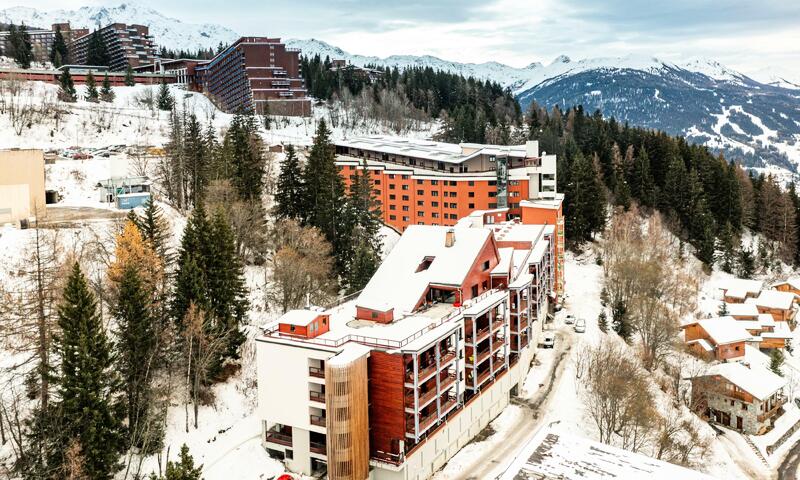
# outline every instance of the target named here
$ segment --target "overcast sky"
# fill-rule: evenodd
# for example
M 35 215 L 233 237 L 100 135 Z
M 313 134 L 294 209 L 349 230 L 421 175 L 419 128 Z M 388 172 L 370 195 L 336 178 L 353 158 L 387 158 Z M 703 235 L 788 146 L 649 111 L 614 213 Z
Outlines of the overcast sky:
M 562 53 L 576 59 L 603 56 L 617 56 L 633 53 L 670 58 L 697 56 L 710 57 L 748 74 L 769 67 L 800 74 L 800 0 L 223 0 L 137 0 L 165 14 L 193 23 L 221 23 L 243 34 L 322 39 L 351 53 L 382 56 L 394 54 L 429 54 L 450 60 L 465 62 L 497 61 L 520 67 L 535 61 L 547 63 Z M 120 4 L 121 0 L 36 0 L 29 5 L 42 9 L 75 8 L 89 4 Z

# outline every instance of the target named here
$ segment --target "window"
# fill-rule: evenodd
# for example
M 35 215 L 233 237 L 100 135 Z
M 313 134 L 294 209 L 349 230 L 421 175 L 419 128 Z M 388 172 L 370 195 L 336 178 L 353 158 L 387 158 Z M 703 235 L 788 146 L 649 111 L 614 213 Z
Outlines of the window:
M 424 206 L 424 201 L 420 200 L 418 200 L 417 203 L 418 206 Z
M 417 195 L 422 196 L 424 195 L 424 190 L 417 190 Z
M 381 180 L 379 179 L 375 179 L 374 182 L 375 185 L 379 185 L 381 184 Z
M 432 207 L 437 207 L 439 206 L 439 202 L 435 201 L 432 201 L 431 204 Z
M 488 193 L 489 197 L 496 197 L 496 192 L 494 191 L 492 191 Z
M 390 200 L 394 200 L 396 199 L 396 195 L 394 194 L 390 194 L 389 197 Z
M 473 203 L 469 203 L 468 206 L 469 209 L 473 209 L 475 208 L 475 204 Z
M 394 174 L 390 174 L 388 175 L 389 179 L 394 179 L 395 177 L 395 175 Z
M 477 297 L 478 295 L 478 285 L 476 284 L 471 287 L 471 293 L 472 297 Z
M 418 185 L 422 185 L 423 184 L 423 180 L 421 179 L 417 179 L 416 182 Z
M 378 313 L 373 311 L 372 313 L 371 311 L 371 318 L 373 319 L 377 319 L 378 317 Z
M 432 191 L 431 194 L 431 196 L 438 197 L 439 192 L 437 191 Z
M 488 206 L 489 209 L 496 209 L 497 207 L 497 203 L 489 203 Z
M 295 332 L 296 328 L 294 325 L 290 325 L 290 332 Z
M 484 290 L 484 291 L 488 289 L 488 280 L 484 280 L 481 285 L 482 290 Z
M 389 184 L 389 189 L 394 190 L 396 186 L 395 184 Z
M 411 219 L 407 216 L 403 216 L 402 220 L 405 222 L 407 222 Z
M 389 215 L 389 219 L 392 220 L 396 220 L 396 216 L 394 215 Z
M 409 201 L 409 196 L 407 195 L 402 195 L 402 201 Z
M 468 181 L 468 186 L 474 186 L 474 181 Z
M 438 180 L 432 180 L 430 181 L 432 186 L 434 186 L 438 185 Z
M 425 215 L 424 216 L 424 211 L 418 211 L 417 214 L 418 217 L 424 217 Z
M 439 213 L 435 212 L 432 213 L 432 218 L 439 218 Z
M 402 210 L 406 212 L 409 211 L 409 207 L 408 205 L 404 205 L 403 207 L 402 205 Z
M 402 177 L 400 177 L 404 180 L 408 180 L 409 179 L 409 175 L 402 175 Z
M 389 210 L 396 210 L 396 205 L 392 204 L 389 205 Z
M 488 260 L 483 263 L 483 271 L 485 271 L 489 269 L 490 265 L 490 261 Z
M 405 184 L 401 185 L 402 190 L 407 190 L 405 191 L 409 190 L 409 185 Z
M 471 191 L 467 193 L 469 198 L 474 198 L 475 196 L 475 192 Z
M 285 452 L 285 458 L 288 459 L 293 459 L 293 450 L 291 449 L 286 449 Z

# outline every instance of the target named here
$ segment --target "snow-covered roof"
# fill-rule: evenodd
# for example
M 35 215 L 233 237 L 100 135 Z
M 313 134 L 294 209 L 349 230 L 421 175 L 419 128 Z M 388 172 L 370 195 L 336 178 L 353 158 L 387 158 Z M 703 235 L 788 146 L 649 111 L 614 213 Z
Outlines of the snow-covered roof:
M 771 326 L 774 327 L 778 324 L 775 322 L 774 317 L 770 314 L 768 313 L 758 314 L 758 320 L 757 320 L 762 326 L 767 327 Z
M 720 345 L 733 343 L 750 340 L 752 336 L 742 325 L 743 322 L 737 321 L 730 316 L 693 321 L 683 325 L 684 328 L 690 325 L 697 324 L 713 339 L 716 345 Z
M 758 400 L 764 400 L 782 388 L 787 384 L 786 380 L 767 369 L 759 366 L 752 366 L 749 368 L 737 362 L 731 362 L 718 364 L 711 366 L 703 376 L 712 375 L 718 375 L 750 394 Z
M 732 316 L 750 316 L 754 318 L 758 316 L 759 314 L 758 310 L 756 305 L 747 303 L 725 303 L 725 310 L 727 311 L 727 315 Z
M 710 352 L 714 350 L 713 346 L 710 344 L 704 339 L 698 339 L 687 342 L 688 346 L 689 345 L 697 344 L 698 345 L 705 350 L 705 351 Z
M 288 311 L 278 319 L 278 323 L 300 326 L 306 326 L 308 325 L 321 314 L 321 312 L 312 310 L 300 309 Z
M 526 145 L 506 146 L 470 144 L 455 144 L 408 138 L 379 135 L 374 135 L 335 141 L 337 146 L 346 147 L 378 152 L 457 164 L 481 154 L 490 155 L 506 155 L 510 157 L 526 158 Z
M 782 285 L 787 285 L 793 289 L 800 290 L 800 277 L 790 277 L 783 281 L 776 282 L 772 284 L 772 287 L 776 287 Z
M 556 427 L 546 427 L 534 436 L 509 467 L 499 478 L 503 480 L 530 479 L 558 479 L 571 480 L 602 479 L 697 480 L 713 480 L 711 476 L 638 453 L 633 452 L 588 439 L 564 433 Z
M 498 250 L 500 256 L 500 260 L 496 267 L 492 270 L 491 275 L 508 275 L 511 268 L 511 264 L 513 256 L 514 249 L 510 247 L 500 248 Z
M 382 311 L 394 308 L 394 318 L 412 312 L 430 284 L 460 287 L 483 247 L 490 238 L 491 233 L 488 229 L 434 226 L 411 225 L 406 230 L 359 296 L 356 304 L 361 307 Z M 456 242 L 450 247 L 445 246 L 445 238 L 448 230 L 453 230 Z M 426 259 L 432 259 L 428 268 L 417 271 Z
M 763 290 L 756 299 L 752 303 L 761 307 L 775 309 L 788 310 L 792 308 L 793 303 L 798 296 L 793 293 L 774 290 Z
M 769 338 L 792 339 L 793 337 L 793 333 L 790 328 L 786 322 L 776 322 L 773 332 L 763 332 L 760 334 L 762 338 Z
M 326 363 L 331 366 L 344 365 L 348 364 L 361 357 L 368 354 L 372 350 L 368 347 L 358 343 L 351 342 L 344 345 L 341 351 L 336 355 L 328 359 Z
M 726 292 L 726 295 L 737 298 L 744 298 L 748 294 L 756 294 L 763 289 L 763 282 L 757 280 L 753 280 L 737 278 L 731 278 L 721 281 L 719 287 L 720 289 Z

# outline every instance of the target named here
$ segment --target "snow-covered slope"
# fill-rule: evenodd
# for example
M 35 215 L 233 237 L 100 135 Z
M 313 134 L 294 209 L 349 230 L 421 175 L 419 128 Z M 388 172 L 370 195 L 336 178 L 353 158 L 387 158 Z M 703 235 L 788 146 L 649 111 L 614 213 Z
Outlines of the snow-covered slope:
M 142 24 L 150 27 L 150 32 L 155 38 L 156 43 L 167 48 L 194 50 L 201 48 L 217 47 L 220 43 L 227 44 L 236 40 L 240 36 L 231 29 L 215 24 L 188 24 L 174 18 L 167 17 L 155 10 L 133 1 L 128 1 L 112 7 L 85 6 L 75 10 L 41 11 L 28 6 L 18 6 L 0 10 L 0 23 L 24 23 L 32 27 L 47 28 L 55 22 L 69 22 L 73 27 L 86 28 L 94 28 L 116 22 Z

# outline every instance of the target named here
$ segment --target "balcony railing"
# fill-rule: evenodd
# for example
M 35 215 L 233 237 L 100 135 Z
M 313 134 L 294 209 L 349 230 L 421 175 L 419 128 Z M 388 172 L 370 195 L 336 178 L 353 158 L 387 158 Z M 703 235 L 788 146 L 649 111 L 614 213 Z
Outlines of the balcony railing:
M 317 426 L 326 427 L 326 418 L 321 416 L 315 415 L 310 415 L 310 423 Z
M 321 403 L 325 403 L 325 394 L 322 392 L 310 391 L 309 394 L 309 400 Z
M 423 382 L 437 372 L 437 367 L 435 361 L 432 364 L 419 369 L 418 374 L 418 381 Z M 451 361 L 455 359 L 455 351 L 451 350 L 445 353 L 440 359 L 438 367 L 443 368 L 448 365 Z M 408 383 L 413 383 L 413 369 L 406 372 L 405 378 Z
M 773 407 L 768 411 L 761 414 L 757 417 L 758 422 L 763 422 L 775 415 L 783 406 L 787 400 L 785 396 L 780 396 L 776 401 Z
M 501 319 L 497 319 L 492 322 L 492 330 L 494 331 L 502 327 L 503 323 L 504 323 L 502 317 Z
M 313 377 L 321 378 L 325 378 L 325 375 L 324 368 L 314 367 L 309 367 L 309 375 Z
M 268 431 L 266 434 L 266 441 L 269 443 L 274 443 L 286 446 L 292 446 L 292 436 L 278 432 Z
M 322 455 L 326 455 L 326 445 L 322 443 L 314 442 L 310 442 L 309 446 L 309 450 L 314 453 Z
M 436 398 L 437 394 L 437 390 L 434 386 L 431 390 L 421 393 L 419 397 L 419 409 L 424 408 L 432 400 Z M 440 379 L 440 387 L 439 391 L 444 391 L 454 383 L 456 378 L 455 374 L 451 373 L 444 376 Z M 414 405 L 414 393 L 405 395 L 405 403 L 412 409 Z
M 472 337 L 472 333 L 468 331 L 466 337 L 467 343 L 477 344 L 488 337 L 489 333 L 489 326 L 487 326 L 481 329 L 480 329 L 475 332 L 475 338 Z

